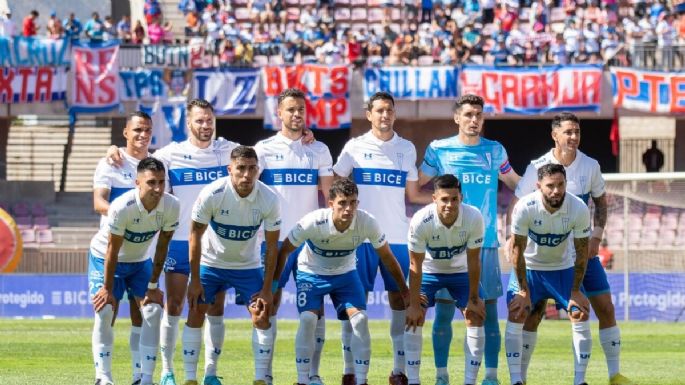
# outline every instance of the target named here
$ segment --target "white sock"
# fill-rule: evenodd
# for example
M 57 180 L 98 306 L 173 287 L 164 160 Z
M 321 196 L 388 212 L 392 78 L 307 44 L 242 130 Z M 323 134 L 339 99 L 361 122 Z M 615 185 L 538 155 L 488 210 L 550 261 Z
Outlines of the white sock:
M 617 325 L 612 327 L 599 330 L 599 339 L 605 355 L 607 364 L 608 372 L 610 378 L 620 372 L 620 362 L 619 360 L 620 356 L 621 344 L 620 331 Z
M 303 311 L 299 316 L 300 321 L 296 336 L 295 345 L 296 364 L 298 383 L 305 384 L 309 384 L 309 379 L 313 352 L 315 348 L 315 331 L 317 323 L 317 315 L 308 311 Z
M 582 322 L 572 323 L 573 335 L 573 343 L 575 355 L 575 363 L 574 367 L 575 371 L 575 378 L 574 383 L 577 385 L 585 382 L 585 374 L 590 359 L 592 344 L 592 340 L 589 321 L 584 321 Z
M 165 312 L 162 319 L 162 324 L 160 332 L 160 338 L 162 362 L 162 373 L 168 373 L 173 372 L 173 361 L 178 333 L 178 326 L 181 316 L 172 316 Z
M 143 318 L 143 323 L 141 329 L 140 343 L 141 367 L 141 371 L 143 375 L 143 382 L 150 381 L 155 369 L 160 335 L 160 326 L 163 310 L 159 304 L 151 303 L 146 305 L 140 310 Z
M 253 350 L 255 369 L 255 380 L 266 380 L 267 372 L 273 346 L 273 336 L 271 327 L 268 329 L 263 330 L 261 329 L 253 328 Z
M 407 374 L 409 384 L 420 384 L 420 371 L 422 347 L 422 327 L 417 326 L 415 331 L 410 329 L 404 332 L 406 367 L 406 376 Z
M 197 367 L 201 350 L 202 336 L 202 328 L 194 328 L 190 327 L 186 324 L 184 327 L 182 336 L 183 362 L 186 382 L 187 381 L 197 380 Z
M 105 382 L 112 382 L 112 351 L 114 336 L 112 325 L 112 320 L 114 315 L 112 306 L 107 304 L 99 312 L 95 313 L 94 322 L 94 326 L 92 336 L 92 347 L 96 373 L 96 378 L 100 378 Z
M 315 376 L 319 376 L 319 370 L 321 358 L 321 355 L 325 341 L 325 318 L 322 316 L 318 318 L 316 325 L 316 329 L 314 337 L 315 341 L 314 349 L 312 357 L 310 370 L 309 375 L 311 377 Z
M 465 364 L 465 378 L 464 383 L 469 384 L 475 384 L 480 366 L 483 359 L 485 340 L 484 326 L 478 327 L 466 327 L 466 337 L 464 342 Z
M 207 316 L 208 323 L 204 331 L 205 357 L 205 376 L 216 376 L 217 370 L 217 363 L 222 350 L 223 342 L 224 344 L 225 326 L 223 316 L 211 316 Z
M 277 316 L 271 316 L 269 319 L 271 326 L 273 338 L 273 346 L 271 350 L 271 355 L 270 355 L 268 367 L 266 376 L 271 379 L 273 379 L 273 370 L 272 372 L 273 359 L 275 351 L 275 342 L 277 339 Z M 271 381 L 266 381 L 269 382 Z
M 351 324 L 349 320 L 343 320 L 341 327 L 341 336 L 344 366 L 343 374 L 355 374 L 354 365 L 354 360 L 352 354 L 351 347 L 351 343 L 353 332 Z
M 508 366 L 510 371 L 511 383 L 522 382 L 521 373 L 522 334 L 523 323 L 515 323 L 511 321 L 507 321 L 505 332 L 505 348 Z
M 524 382 L 527 378 L 527 372 L 531 358 L 535 348 L 537 340 L 537 332 L 523 330 L 522 335 L 522 344 L 521 367 L 521 376 Z
M 353 331 L 353 335 L 351 343 L 351 350 L 354 358 L 355 374 L 357 385 L 366 384 L 368 375 L 371 355 L 370 336 L 368 326 L 368 319 L 365 311 L 361 310 L 350 317 L 350 321 Z
M 139 349 L 140 339 L 141 327 L 135 326 L 131 326 L 130 334 L 129 339 L 129 344 L 131 356 L 132 364 L 133 382 L 134 382 L 141 377 L 141 367 Z
M 406 310 L 392 310 L 390 328 L 390 332 L 393 348 L 394 365 L 393 374 L 405 373 L 405 366 L 404 337 L 404 332 L 406 321 Z

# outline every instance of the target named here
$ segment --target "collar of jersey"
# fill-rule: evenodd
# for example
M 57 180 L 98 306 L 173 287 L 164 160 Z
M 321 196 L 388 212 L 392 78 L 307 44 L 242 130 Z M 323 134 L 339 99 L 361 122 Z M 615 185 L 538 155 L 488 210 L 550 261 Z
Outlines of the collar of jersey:
M 343 232 L 338 231 L 334 224 L 332 216 L 332 209 L 329 208 L 328 211 L 327 215 L 329 224 L 329 227 L 331 234 L 343 234 L 347 232 L 355 229 L 357 219 L 358 215 L 358 211 L 356 212 L 350 225 L 347 229 Z
M 292 140 L 288 138 L 279 131 L 276 135 L 276 138 L 289 146 L 295 143 L 301 143 L 302 137 L 300 139 L 296 140 Z
M 454 140 L 458 145 L 468 147 L 474 147 L 478 146 L 482 144 L 484 138 L 480 137 L 479 138 L 478 143 L 474 144 L 465 144 L 460 138 L 458 134 L 454 136 Z
M 126 151 L 126 147 L 122 147 L 120 153 L 126 160 L 128 162 L 132 164 L 136 164 L 137 165 L 140 161 L 127 153 Z M 150 156 L 152 155 L 148 152 L 146 156 Z
M 140 212 L 145 215 L 150 216 L 155 215 L 158 210 L 163 212 L 164 208 L 164 193 L 157 206 L 152 211 L 148 212 L 145 208 L 140 198 L 140 191 L 137 187 L 133 190 L 134 192 L 136 204 Z
M 432 211 L 437 223 L 439 227 L 443 228 L 449 231 L 450 230 L 456 227 L 461 227 L 463 224 L 463 219 L 464 205 L 460 203 L 458 216 L 456 220 L 452 225 L 452 226 L 448 228 L 447 226 L 443 224 L 439 217 L 437 210 L 437 204 L 433 203 Z
M 551 213 L 544 207 L 542 194 L 540 190 L 536 190 L 536 200 L 538 200 L 542 206 L 542 211 L 546 213 L 546 214 L 550 216 L 554 216 L 563 214 L 567 214 L 569 210 L 568 197 L 570 193 L 566 192 L 565 198 L 563 203 L 559 210 L 558 210 L 553 213 Z
M 580 163 L 580 158 L 585 155 L 579 150 L 576 150 L 576 156 L 574 160 L 569 166 L 565 166 L 566 169 L 571 168 L 576 165 Z M 556 164 L 561 164 L 558 159 L 554 156 L 554 148 L 552 148 L 548 154 L 550 162 Z
M 399 139 L 399 136 L 397 132 L 393 131 L 393 136 L 390 140 L 386 141 L 381 140 L 374 136 L 371 129 L 367 132 L 367 133 L 363 135 L 364 140 L 370 143 L 380 146 L 388 144 L 388 145 L 393 144 Z
M 226 177 L 227 188 L 231 191 L 235 199 L 238 200 L 245 199 L 250 202 L 254 202 L 258 193 L 259 185 L 262 182 L 256 181 L 254 186 L 253 189 L 249 195 L 245 197 L 241 197 L 234 188 L 230 179 L 230 177 Z

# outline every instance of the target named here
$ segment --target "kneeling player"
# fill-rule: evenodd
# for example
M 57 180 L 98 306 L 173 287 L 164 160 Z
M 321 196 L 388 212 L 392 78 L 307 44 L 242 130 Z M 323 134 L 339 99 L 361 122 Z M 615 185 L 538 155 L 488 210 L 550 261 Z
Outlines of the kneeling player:
M 349 318 L 353 331 L 351 350 L 355 364 L 355 376 L 357 384 L 366 384 L 371 354 L 370 337 L 366 312 L 366 293 L 356 270 L 356 249 L 363 242 L 368 239 L 397 283 L 404 298 L 409 294 L 402 271 L 386 240 L 385 235 L 374 217 L 362 210 L 358 210 L 358 188 L 353 182 L 345 177 L 334 182 L 329 191 L 329 208 L 316 210 L 302 218 L 284 241 L 279 253 L 279 265 L 283 264 L 288 255 L 300 245 L 305 244 L 299 256 L 296 277 L 298 309 L 300 313 L 300 323 L 296 337 L 296 363 L 298 375 L 297 384 L 309 384 L 310 365 L 314 349 L 317 318 L 325 295 L 330 295 L 340 319 Z
M 89 286 L 95 313 L 95 320 L 92 338 L 92 347 L 96 370 L 96 384 L 112 384 L 113 323 L 118 305 L 126 290 L 130 289 L 142 310 L 143 321 L 139 346 L 142 362 L 142 384 L 151 384 L 159 342 L 159 330 L 162 312 L 163 294 L 158 288 L 158 279 L 166 259 L 169 241 L 178 225 L 179 215 L 179 201 L 171 195 L 164 193 L 165 179 L 165 168 L 161 162 L 153 158 L 145 158 L 137 165 L 136 189 L 130 190 L 117 198 L 110 205 L 107 217 L 107 226 L 102 226 L 91 242 L 89 254 Z M 153 261 L 146 254 L 156 232 L 160 232 Z
M 534 315 L 531 310 L 546 305 L 548 298 L 554 299 L 559 307 L 563 307 L 569 312 L 573 328 L 573 345 L 575 357 L 575 385 L 584 384 L 586 370 L 590 356 L 592 343 L 589 322 L 589 301 L 580 289 L 588 260 L 590 228 L 590 213 L 583 201 L 571 194 L 566 194 L 566 176 L 564 167 L 558 164 L 547 164 L 538 169 L 538 190 L 522 197 L 513 208 L 512 230 L 514 241 L 512 249 L 512 258 L 517 278 L 511 282 L 507 293 L 509 313 L 505 336 L 505 346 L 512 384 L 523 384 L 526 380 L 522 367 L 522 358 L 526 353 L 523 349 L 523 327 Z M 568 251 L 568 238 L 573 237 L 576 255 L 574 264 L 573 256 Z M 530 358 L 525 356 L 525 366 Z M 525 349 L 532 351 L 532 346 Z
M 420 372 L 422 341 L 422 329 L 425 319 L 426 308 L 422 308 L 421 296 L 425 296 L 428 307 L 434 307 L 436 291 L 446 288 L 464 315 L 467 330 L 465 348 L 465 375 L 464 384 L 475 384 L 478 372 L 482 359 L 485 340 L 483 321 L 485 317 L 485 306 L 478 293 L 480 276 L 480 254 L 484 231 L 483 217 L 475 207 L 462 203 L 461 186 L 459 181 L 454 175 L 444 175 L 437 178 L 434 183 L 433 203 L 419 210 L 413 217 L 410 224 L 408 244 L 410 255 L 410 303 L 407 313 L 407 329 L 405 333 L 405 347 L 407 374 L 409 384 L 420 384 Z M 447 379 L 447 373 L 443 373 L 442 378 Z

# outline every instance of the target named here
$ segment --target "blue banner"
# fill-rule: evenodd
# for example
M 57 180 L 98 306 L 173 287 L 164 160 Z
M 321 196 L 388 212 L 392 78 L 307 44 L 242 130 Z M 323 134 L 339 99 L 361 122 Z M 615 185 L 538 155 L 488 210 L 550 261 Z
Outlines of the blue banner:
M 458 72 L 456 67 L 448 66 L 438 67 L 394 67 L 366 68 L 364 75 L 364 97 L 367 101 L 374 93 L 381 91 L 389 92 L 398 100 L 443 99 L 455 99 L 458 95 Z
M 93 313 L 88 292 L 87 275 L 17 275 L 0 275 L 0 317 L 91 317 Z M 674 322 L 685 321 L 685 273 L 668 273 L 658 274 L 636 273 L 630 274 L 630 296 L 623 291 L 623 274 L 615 273 L 607 273 L 612 289 L 612 298 L 615 305 L 617 319 L 622 321 L 626 305 L 630 304 L 630 320 Z M 367 310 L 371 319 L 390 319 L 391 312 L 382 279 L 378 275 L 373 292 L 369 293 Z M 291 278 L 283 291 L 279 317 L 285 319 L 297 319 L 296 294 L 294 282 Z M 235 294 L 231 289 L 226 295 L 225 318 L 249 318 L 245 307 L 235 305 Z M 505 320 L 507 312 L 503 296 L 498 303 L 499 318 Z M 330 315 L 336 314 L 330 301 L 326 296 L 326 313 Z M 120 317 L 128 317 L 128 306 L 119 306 Z M 507 287 L 509 278 L 508 274 L 503 275 L 503 286 Z M 428 318 L 432 318 L 432 310 L 429 310 Z
M 260 70 L 256 68 L 241 69 L 231 68 L 221 69 L 195 70 L 193 74 L 193 98 L 199 98 L 207 100 L 213 105 L 216 115 L 231 115 L 250 114 L 256 112 L 256 106 L 259 76 Z
M 66 38 L 60 39 L 53 39 L 45 37 L 32 37 L 16 36 L 12 38 L 4 37 L 0 37 L 0 67 L 25 67 L 48 66 L 66 66 L 70 64 L 69 42 Z

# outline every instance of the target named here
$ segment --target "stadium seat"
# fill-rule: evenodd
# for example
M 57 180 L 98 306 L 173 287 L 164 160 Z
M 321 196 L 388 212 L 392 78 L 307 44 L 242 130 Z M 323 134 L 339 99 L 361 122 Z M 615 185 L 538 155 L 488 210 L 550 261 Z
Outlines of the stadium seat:
M 318 0 L 299 0 L 299 2 L 301 6 L 312 5 L 312 6 L 316 5 L 317 1 Z
M 350 19 L 351 13 L 349 8 L 345 7 L 336 7 L 335 11 L 334 12 L 334 17 L 336 21 L 336 23 L 343 21 L 349 21 Z
M 298 21 L 300 16 L 300 9 L 295 7 L 289 7 L 286 9 L 287 15 L 287 20 L 290 21 Z
M 676 213 L 667 213 L 662 216 L 661 221 L 661 228 L 664 230 L 673 230 L 677 229 L 678 225 L 678 217 Z
M 367 12 L 368 16 L 368 20 L 371 24 L 372 23 L 380 22 L 384 20 L 384 13 L 383 9 L 379 8 L 369 8 Z M 353 15 L 355 11 L 356 10 L 353 10 Z
M 656 230 L 647 229 L 643 229 L 639 238 L 639 244 L 641 248 L 655 248 L 659 242 L 658 234 Z
M 631 231 L 640 230 L 642 229 L 642 217 L 640 214 L 631 213 L 628 217 L 628 224 L 629 228 Z
M 661 246 L 668 248 L 673 247 L 676 241 L 676 233 L 674 229 L 664 229 L 662 228 L 659 232 L 659 241 Z
M 364 20 L 364 21 L 368 20 L 367 12 L 367 8 L 352 8 L 351 15 L 350 19 L 353 21 L 360 21 Z
M 22 239 L 23 245 L 25 247 L 33 247 L 37 246 L 36 232 L 32 229 L 21 229 L 20 231 Z
M 242 8 L 236 8 L 235 11 L 235 17 L 237 21 L 245 21 L 250 20 L 251 15 L 250 14 L 249 10 L 245 7 L 240 7 Z
M 616 215 L 610 215 L 608 218 L 607 224 L 607 228 L 608 228 L 616 230 L 622 230 L 624 227 L 624 220 L 622 216 Z
M 11 210 L 13 215 L 21 217 L 30 215 L 29 205 L 23 202 L 17 202 L 12 205 L 12 206 Z
M 31 206 L 31 212 L 33 216 L 46 216 L 47 212 L 45 207 L 42 203 L 38 202 L 34 202 Z
M 336 9 L 340 6 L 349 6 L 350 4 L 350 0 L 334 0 L 335 7 Z
M 253 59 L 254 64 L 260 67 L 263 67 L 268 65 L 269 64 L 269 60 L 268 56 L 264 55 L 255 55 Z
M 471 55 L 469 58 L 471 62 L 475 63 L 476 64 L 484 64 L 484 59 L 482 55 Z
M 630 246 L 636 246 L 640 244 L 641 232 L 640 230 L 630 230 L 629 235 L 628 242 Z
M 647 214 L 646 214 L 643 220 L 643 228 L 654 229 L 658 229 L 660 226 L 660 215 L 658 214 L 649 213 Z
M 31 217 L 27 216 L 15 216 L 14 218 L 18 228 L 21 229 L 31 229 L 33 226 L 32 222 Z
M 608 244 L 613 246 L 614 248 L 622 246 L 624 238 L 624 234 L 623 230 L 610 230 L 612 231 L 608 231 L 606 237 Z
M 36 238 L 39 244 L 49 244 L 54 243 L 54 240 L 52 230 L 48 229 L 41 229 L 36 232 Z
M 33 225 L 36 230 L 42 229 L 46 229 L 50 227 L 48 218 L 45 216 L 37 216 L 33 218 Z

